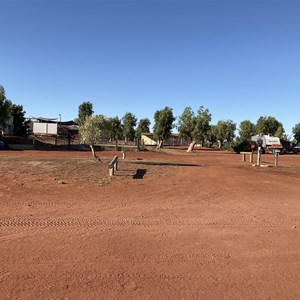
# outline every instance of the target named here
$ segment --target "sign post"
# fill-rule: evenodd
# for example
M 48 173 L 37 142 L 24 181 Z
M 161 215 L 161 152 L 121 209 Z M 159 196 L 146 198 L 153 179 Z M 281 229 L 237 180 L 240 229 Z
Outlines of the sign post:
M 274 150 L 275 158 L 275 167 L 278 167 L 278 161 L 280 150 L 276 149 Z
M 263 142 L 261 138 L 260 137 L 257 141 L 258 149 L 257 162 L 257 166 L 260 166 L 261 162 L 261 147 Z

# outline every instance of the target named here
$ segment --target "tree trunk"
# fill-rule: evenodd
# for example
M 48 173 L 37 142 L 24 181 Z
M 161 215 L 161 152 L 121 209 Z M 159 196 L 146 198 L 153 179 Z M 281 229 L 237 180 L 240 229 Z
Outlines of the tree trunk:
M 141 139 L 141 150 L 144 151 L 145 149 L 145 143 L 144 139 Z
M 219 150 L 222 146 L 222 143 L 219 139 L 218 142 Z
M 159 140 L 157 143 L 157 149 L 161 149 L 162 148 L 163 140 Z
M 100 158 L 96 155 L 93 145 L 90 145 L 90 146 L 92 153 L 94 159 L 100 161 Z
M 192 141 L 189 146 L 187 151 L 185 152 L 193 152 L 195 144 L 196 144 L 196 141 Z

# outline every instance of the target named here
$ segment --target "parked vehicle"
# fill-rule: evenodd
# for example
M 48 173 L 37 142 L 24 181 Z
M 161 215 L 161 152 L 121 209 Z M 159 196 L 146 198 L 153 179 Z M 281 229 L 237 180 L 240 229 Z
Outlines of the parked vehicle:
M 8 146 L 4 141 L 0 140 L 0 150 L 7 149 L 8 149 Z
M 294 149 L 294 153 L 300 153 L 300 143 L 299 143 L 294 147 L 293 151 Z
M 288 141 L 281 139 L 280 140 L 280 141 L 283 147 L 283 151 L 281 152 L 286 153 L 295 153 L 294 149 L 295 145 L 293 142 Z
M 262 152 L 264 153 L 268 153 L 268 152 L 272 153 L 274 149 L 275 150 L 281 150 L 279 151 L 283 152 L 283 147 L 281 143 L 279 138 L 269 135 L 255 135 L 257 136 L 252 136 L 251 140 L 252 142 L 261 143 Z

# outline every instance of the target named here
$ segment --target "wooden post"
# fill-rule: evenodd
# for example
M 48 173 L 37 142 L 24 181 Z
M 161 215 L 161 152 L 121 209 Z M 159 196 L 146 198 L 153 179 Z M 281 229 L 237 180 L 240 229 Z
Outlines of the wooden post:
M 114 174 L 114 168 L 109 168 L 109 176 L 113 176 Z
M 125 159 L 126 157 L 126 153 L 124 149 L 122 152 L 122 159 Z
M 253 160 L 253 152 L 240 152 L 241 155 L 242 153 L 242 161 L 244 162 L 246 160 L 246 156 L 249 155 L 249 162 L 251 162 L 252 164 Z
M 278 167 L 278 162 L 279 152 L 275 151 L 275 167 Z
M 116 156 L 112 159 L 111 164 L 110 162 L 108 169 L 109 167 L 109 176 L 113 176 L 115 172 L 116 170 L 117 172 L 118 166 L 118 156 Z

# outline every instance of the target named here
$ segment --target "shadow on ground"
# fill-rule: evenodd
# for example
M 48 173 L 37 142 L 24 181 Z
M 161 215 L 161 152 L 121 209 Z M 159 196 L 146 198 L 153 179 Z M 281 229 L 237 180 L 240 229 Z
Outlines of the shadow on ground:
M 133 179 L 143 179 L 143 178 L 147 171 L 147 169 L 137 169 L 136 174 L 134 174 Z
M 143 161 L 143 162 L 136 161 L 134 162 L 130 162 L 133 164 L 147 165 L 160 166 L 178 166 L 195 167 L 200 167 L 200 165 L 192 164 L 186 164 L 176 163 L 160 162 L 147 162 Z

